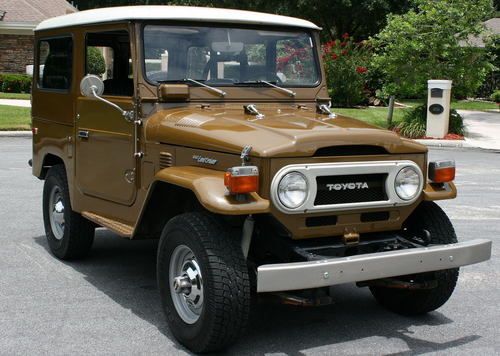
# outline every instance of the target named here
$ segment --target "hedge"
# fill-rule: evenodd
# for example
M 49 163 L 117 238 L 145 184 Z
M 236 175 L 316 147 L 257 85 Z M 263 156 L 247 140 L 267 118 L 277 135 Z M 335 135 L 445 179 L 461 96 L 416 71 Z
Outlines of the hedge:
M 19 74 L 0 74 L 0 91 L 4 92 L 13 93 L 28 93 L 31 91 L 32 77 L 27 75 Z

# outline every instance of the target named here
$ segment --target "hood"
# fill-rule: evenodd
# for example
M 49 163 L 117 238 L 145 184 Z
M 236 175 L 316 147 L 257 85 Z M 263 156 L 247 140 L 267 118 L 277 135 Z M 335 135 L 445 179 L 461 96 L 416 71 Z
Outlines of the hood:
M 264 157 L 312 157 L 319 148 L 338 146 L 366 145 L 383 147 L 387 152 L 396 154 L 411 153 L 423 153 L 427 151 L 426 147 L 413 141 L 399 137 L 396 133 L 376 127 L 355 119 L 339 116 L 329 119 L 326 115 L 317 114 L 313 108 L 299 108 L 297 106 L 281 108 L 261 105 L 257 106 L 265 118 L 258 119 L 253 115 L 245 114 L 242 106 L 226 106 L 217 107 L 189 107 L 162 109 L 153 114 L 147 121 L 145 127 L 147 140 L 181 146 L 239 154 L 244 146 L 248 145 L 252 146 L 251 156 Z

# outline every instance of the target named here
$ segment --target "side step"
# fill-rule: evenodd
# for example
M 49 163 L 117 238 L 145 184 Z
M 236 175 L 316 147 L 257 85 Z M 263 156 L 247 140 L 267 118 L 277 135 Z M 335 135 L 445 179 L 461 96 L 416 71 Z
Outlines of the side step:
M 80 214 L 87 219 L 101 226 L 106 228 L 123 237 L 127 238 L 131 238 L 133 233 L 134 227 L 117 221 L 112 219 L 101 216 L 91 212 L 84 211 Z

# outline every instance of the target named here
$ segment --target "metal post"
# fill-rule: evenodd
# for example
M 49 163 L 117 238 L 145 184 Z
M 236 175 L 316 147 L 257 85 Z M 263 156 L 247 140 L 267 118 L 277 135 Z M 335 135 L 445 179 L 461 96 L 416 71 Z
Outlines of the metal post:
M 393 127 L 392 126 L 393 118 L 394 106 L 395 100 L 395 96 L 391 95 L 389 98 L 388 114 L 387 119 L 387 123 L 389 128 Z

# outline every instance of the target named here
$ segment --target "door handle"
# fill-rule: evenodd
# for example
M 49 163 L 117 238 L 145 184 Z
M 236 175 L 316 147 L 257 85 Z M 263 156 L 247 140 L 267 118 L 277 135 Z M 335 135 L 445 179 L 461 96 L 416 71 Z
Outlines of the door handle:
M 79 130 L 78 133 L 78 137 L 82 139 L 88 139 L 89 135 L 89 131 L 83 130 Z

